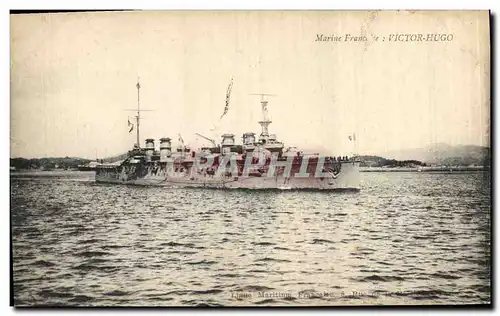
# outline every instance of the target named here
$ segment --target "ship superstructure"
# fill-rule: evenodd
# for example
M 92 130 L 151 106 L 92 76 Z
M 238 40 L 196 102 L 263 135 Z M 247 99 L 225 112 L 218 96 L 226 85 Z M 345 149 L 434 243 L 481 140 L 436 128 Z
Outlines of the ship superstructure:
M 266 94 L 260 94 L 261 100 L 262 119 L 258 122 L 261 126 L 261 132 L 259 136 L 252 132 L 243 133 L 241 145 L 236 142 L 236 135 L 231 133 L 222 133 L 220 143 L 199 133 L 196 134 L 210 142 L 212 146 L 193 150 L 185 145 L 180 134 L 176 150 L 172 149 L 172 139 L 168 137 L 160 138 L 158 142 L 151 138 L 146 139 L 144 148 L 140 146 L 140 101 L 139 96 L 140 86 L 139 81 L 136 86 L 138 93 L 138 106 L 136 118 L 137 142 L 124 160 L 117 164 L 99 164 L 96 169 L 96 181 L 108 183 L 181 187 L 230 188 L 259 189 L 280 189 L 359 190 L 359 161 L 354 157 L 338 157 L 326 156 L 319 153 L 307 154 L 294 147 L 285 148 L 285 144 L 277 139 L 277 134 L 269 134 L 269 127 L 272 122 L 268 113 L 268 102 Z

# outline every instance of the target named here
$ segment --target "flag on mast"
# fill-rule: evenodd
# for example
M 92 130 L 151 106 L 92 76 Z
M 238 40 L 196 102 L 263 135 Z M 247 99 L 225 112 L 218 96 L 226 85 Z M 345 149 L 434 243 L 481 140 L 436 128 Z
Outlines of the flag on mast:
M 130 129 L 129 128 L 129 133 L 131 133 L 134 128 L 134 124 L 130 122 L 130 119 L 128 119 L 128 126 Z
M 233 79 L 232 77 L 229 85 L 227 89 L 226 95 L 225 106 L 223 113 L 220 118 L 221 119 L 227 114 L 229 107 L 230 97 L 233 83 Z

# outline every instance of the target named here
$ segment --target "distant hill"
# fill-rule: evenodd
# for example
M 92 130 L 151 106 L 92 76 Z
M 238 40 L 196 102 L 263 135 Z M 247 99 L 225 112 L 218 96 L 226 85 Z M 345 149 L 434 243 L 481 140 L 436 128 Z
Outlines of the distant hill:
M 402 160 L 388 159 L 383 157 L 371 155 L 365 155 L 357 157 L 361 160 L 360 167 L 386 167 L 390 168 L 399 167 L 408 167 L 425 166 L 426 164 L 420 161 L 414 160 Z
M 47 158 L 33 158 L 29 159 L 25 158 L 10 158 L 10 167 L 14 167 L 18 170 L 23 169 L 40 169 L 44 170 L 61 169 L 76 169 L 80 165 L 86 165 L 90 162 L 96 160 L 85 159 L 87 158 L 71 157 L 51 157 Z M 129 153 L 123 153 L 125 154 L 117 155 L 103 159 L 99 159 L 99 162 L 106 163 L 110 163 L 126 159 Z
M 382 155 L 384 156 L 399 160 L 412 159 L 418 160 L 433 165 L 460 165 L 464 166 L 475 165 L 490 165 L 491 158 L 490 149 L 489 147 L 478 146 L 474 145 L 461 145 L 453 146 L 443 143 L 439 143 L 423 148 L 409 149 L 405 149 L 398 151 L 387 152 Z
M 37 169 L 50 170 L 58 168 L 59 169 L 75 169 L 80 165 L 89 163 L 92 160 L 82 158 L 70 157 L 59 158 L 55 157 L 49 158 L 35 158 L 31 159 L 21 158 L 10 158 L 10 166 L 18 169 Z

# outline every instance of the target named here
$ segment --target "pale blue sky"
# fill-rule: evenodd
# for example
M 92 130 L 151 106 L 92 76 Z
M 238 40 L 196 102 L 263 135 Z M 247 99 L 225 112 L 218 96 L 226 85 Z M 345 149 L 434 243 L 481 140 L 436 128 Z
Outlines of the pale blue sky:
M 141 106 L 156 111 L 144 113 L 140 138 L 172 137 L 175 145 L 178 132 L 193 146 L 204 144 L 193 133 L 198 132 L 214 138 L 225 132 L 235 133 L 239 142 L 242 132 L 260 132 L 260 111 L 259 98 L 248 94 L 264 92 L 278 95 L 269 99 L 269 112 L 273 122 L 269 129 L 289 146 L 324 149 L 335 154 L 350 154 L 354 149 L 347 136 L 354 132 L 358 135 L 358 153 L 378 153 L 404 148 L 422 147 L 434 143 L 488 145 L 489 97 L 489 37 L 487 12 L 416 12 L 387 12 L 375 14 L 363 12 L 147 12 L 83 13 L 11 16 L 11 157 L 76 156 L 95 158 L 122 153 L 133 146 L 135 134 L 128 133 L 126 108 L 135 108 L 137 98 L 135 86 L 138 74 L 141 79 Z M 316 43 L 316 34 L 386 36 L 395 33 L 449 33 L 454 35 L 453 41 L 436 43 Z M 234 84 L 228 115 L 220 122 L 217 132 L 208 131 L 216 124 L 223 110 L 226 88 L 232 76 Z

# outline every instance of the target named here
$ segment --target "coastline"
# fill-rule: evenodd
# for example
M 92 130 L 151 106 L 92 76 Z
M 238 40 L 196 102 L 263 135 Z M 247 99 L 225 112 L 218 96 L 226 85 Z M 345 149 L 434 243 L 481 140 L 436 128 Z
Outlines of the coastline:
M 360 167 L 360 172 L 460 172 L 483 171 L 489 171 L 490 168 L 483 166 L 452 166 L 448 167 L 418 167 L 420 168 L 414 167 L 396 167 L 392 168 L 388 167 Z
M 383 167 L 360 167 L 359 172 L 429 172 L 472 172 L 487 171 L 491 170 L 487 167 L 481 166 L 470 167 L 460 166 L 453 167 L 424 167 L 420 168 L 404 167 L 385 168 Z M 48 170 L 26 169 L 21 169 L 17 170 L 11 170 L 9 175 L 19 175 L 42 176 L 59 176 L 71 174 L 94 174 L 95 171 L 66 170 Z

